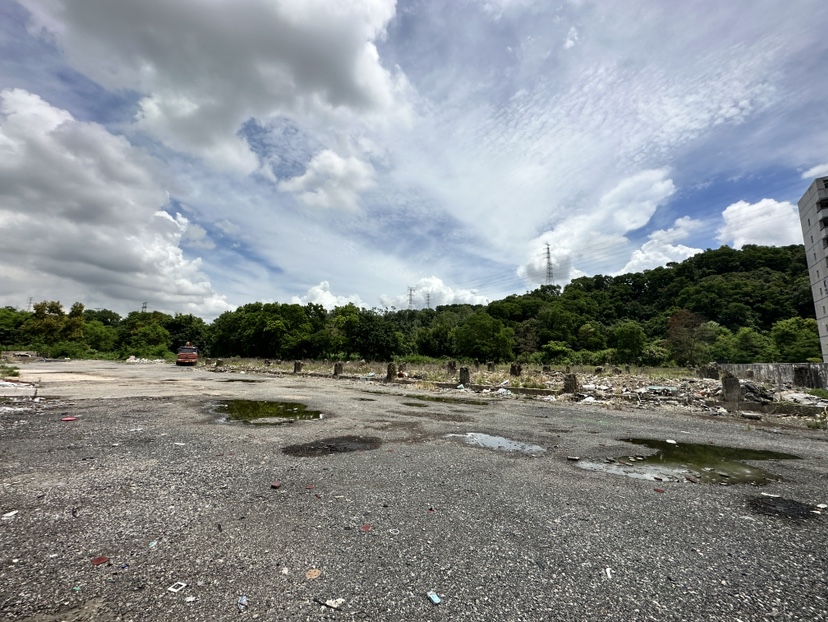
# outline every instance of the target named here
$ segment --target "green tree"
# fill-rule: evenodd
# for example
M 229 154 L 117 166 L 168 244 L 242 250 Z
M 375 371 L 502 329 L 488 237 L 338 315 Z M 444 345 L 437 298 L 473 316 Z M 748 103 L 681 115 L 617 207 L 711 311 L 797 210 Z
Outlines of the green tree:
M 482 360 L 508 360 L 512 358 L 514 345 L 514 330 L 504 327 L 502 322 L 483 311 L 479 311 L 468 318 L 455 330 L 454 335 L 455 355 Z
M 793 362 L 822 361 L 817 323 L 815 319 L 796 317 L 776 322 L 773 326 L 771 332 L 771 337 L 779 352 L 781 362 Z
M 618 362 L 630 363 L 636 361 L 641 357 L 647 340 L 645 332 L 638 322 L 631 320 L 626 320 L 615 324 L 612 328 L 612 344 L 617 351 Z

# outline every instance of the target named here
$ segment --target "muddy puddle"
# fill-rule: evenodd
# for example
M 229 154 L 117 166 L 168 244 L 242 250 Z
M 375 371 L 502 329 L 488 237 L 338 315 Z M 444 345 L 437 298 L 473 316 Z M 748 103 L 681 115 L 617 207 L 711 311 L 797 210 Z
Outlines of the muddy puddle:
M 748 505 L 754 512 L 768 516 L 793 519 L 810 519 L 818 517 L 821 513 L 820 509 L 816 506 L 805 504 L 794 500 L 770 496 L 760 496 L 749 499 Z
M 468 445 L 489 449 L 510 452 L 515 452 L 537 456 L 545 453 L 546 449 L 540 446 L 513 440 L 504 437 L 472 432 L 462 434 L 449 434 L 445 438 L 456 438 L 461 440 Z
M 743 484 L 762 485 L 772 481 L 780 481 L 782 478 L 763 469 L 746 463 L 745 461 L 781 460 L 798 459 L 798 456 L 769 451 L 651 439 L 620 439 L 626 442 L 657 450 L 654 454 L 644 455 L 633 452 L 623 456 L 608 458 L 601 462 L 579 461 L 576 465 L 582 469 L 641 479 L 663 482 L 686 482 L 726 485 Z
M 293 445 L 282 448 L 282 452 L 288 455 L 296 457 L 316 457 L 334 454 L 373 450 L 379 448 L 382 443 L 380 438 L 349 435 L 318 440 L 307 443 Z
M 320 411 L 309 410 L 305 404 L 297 402 L 287 402 L 244 400 L 227 400 L 215 403 L 215 412 L 222 414 L 221 422 L 240 421 L 244 423 L 262 425 L 276 425 L 301 420 L 322 419 L 323 415 Z

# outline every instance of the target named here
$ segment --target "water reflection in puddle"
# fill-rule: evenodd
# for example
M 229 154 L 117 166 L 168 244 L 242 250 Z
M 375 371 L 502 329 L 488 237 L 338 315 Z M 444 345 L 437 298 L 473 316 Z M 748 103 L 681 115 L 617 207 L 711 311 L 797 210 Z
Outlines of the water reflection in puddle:
M 743 461 L 798 459 L 795 455 L 769 451 L 690 443 L 679 443 L 648 439 L 622 439 L 627 442 L 658 450 L 654 454 L 647 456 L 632 454 L 615 458 L 608 458 L 601 462 L 579 461 L 577 466 L 583 469 L 641 479 L 666 482 L 686 481 L 725 485 L 744 483 L 761 485 L 782 479 L 758 467 L 747 464 Z
M 225 414 L 224 420 L 239 421 L 246 423 L 253 423 L 258 425 L 277 424 L 298 420 L 320 419 L 323 415 L 318 411 L 308 410 L 305 404 L 297 402 L 286 402 L 243 400 L 228 400 L 215 403 L 215 408 L 217 412 Z
M 463 434 L 448 434 L 447 438 L 462 438 L 466 444 L 479 447 L 510 452 L 518 452 L 533 455 L 539 455 L 545 453 L 546 449 L 540 446 L 512 440 L 504 437 L 485 434 L 481 433 L 470 432 Z

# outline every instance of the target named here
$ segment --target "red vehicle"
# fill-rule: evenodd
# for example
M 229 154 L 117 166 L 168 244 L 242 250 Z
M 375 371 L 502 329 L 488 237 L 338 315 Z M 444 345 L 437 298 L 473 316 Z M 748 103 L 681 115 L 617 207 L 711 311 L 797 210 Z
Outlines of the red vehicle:
M 188 342 L 183 346 L 179 347 L 176 361 L 176 365 L 190 365 L 194 366 L 197 364 L 198 356 L 198 349 L 189 342 Z

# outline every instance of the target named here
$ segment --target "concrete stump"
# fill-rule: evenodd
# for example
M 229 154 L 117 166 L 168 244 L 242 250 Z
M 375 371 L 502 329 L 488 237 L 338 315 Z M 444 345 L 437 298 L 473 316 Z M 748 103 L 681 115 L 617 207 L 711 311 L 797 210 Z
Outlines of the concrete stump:
M 738 408 L 738 404 L 741 400 L 742 396 L 741 386 L 738 379 L 731 375 L 722 378 L 722 401 L 734 405 Z
M 746 371 L 746 376 L 748 379 L 752 379 L 755 377 L 755 373 L 754 370 L 750 369 Z
M 296 360 L 294 363 L 293 372 L 294 374 L 299 373 L 302 371 L 303 366 L 303 362 L 301 361 Z
M 391 382 L 395 380 L 397 376 L 397 364 L 393 363 L 389 363 L 387 367 L 386 382 Z
M 565 375 L 564 380 L 563 393 L 574 394 L 578 392 L 579 387 L 576 375 L 569 373 Z
M 459 383 L 465 386 L 470 384 L 470 373 L 468 367 L 461 367 L 459 371 Z
M 271 366 L 271 360 L 267 359 L 264 360 L 264 365 L 267 367 Z
M 446 366 L 447 368 L 447 372 L 452 375 L 456 374 L 457 370 L 456 363 L 456 361 L 449 361 Z
M 510 368 L 510 375 L 513 376 L 520 376 L 522 372 L 522 368 L 521 364 L 517 363 L 511 363 Z
M 630 374 L 630 367 L 629 365 L 625 365 L 624 369 L 624 373 L 628 375 Z
M 398 365 L 398 372 L 405 372 L 407 368 L 407 364 L 403 362 Z
M 565 372 L 566 374 L 570 374 L 571 372 L 570 366 L 568 364 L 565 368 Z
M 597 367 L 596 367 L 594 372 L 596 375 L 604 372 L 604 368 L 600 366 L 599 366 Z
M 496 368 L 495 363 L 492 361 L 488 361 L 487 364 L 487 371 L 490 372 L 494 372 Z
M 344 370 L 344 366 L 342 362 L 337 362 L 334 366 L 333 375 L 335 376 L 339 376 L 343 374 Z

